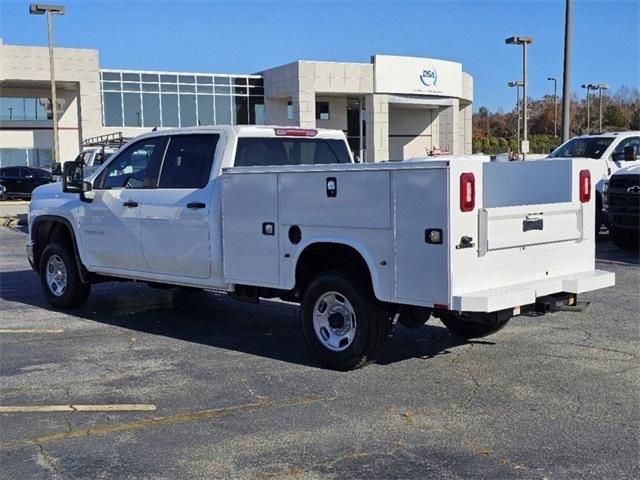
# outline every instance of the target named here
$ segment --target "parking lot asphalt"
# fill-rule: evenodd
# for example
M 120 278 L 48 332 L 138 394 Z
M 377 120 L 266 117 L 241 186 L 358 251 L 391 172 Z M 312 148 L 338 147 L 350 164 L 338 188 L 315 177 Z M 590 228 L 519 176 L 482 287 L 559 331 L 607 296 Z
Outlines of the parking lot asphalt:
M 75 406 L 63 411 L 0 413 L 0 469 L 5 479 L 175 479 L 294 479 L 557 478 L 639 479 L 640 268 L 637 254 L 619 251 L 603 236 L 597 244 L 598 268 L 616 272 L 617 286 L 581 297 L 592 302 L 585 313 L 564 312 L 538 317 L 518 317 L 499 333 L 478 341 L 464 342 L 454 337 L 435 319 L 419 331 L 397 326 L 381 363 L 345 374 L 324 369 L 313 359 L 303 342 L 296 306 L 277 302 L 243 304 L 218 294 L 177 290 L 153 290 L 142 284 L 129 282 L 96 285 L 86 306 L 70 313 L 53 310 L 46 304 L 36 275 L 29 268 L 24 254 L 25 230 L 0 227 L 0 406 L 111 405 L 117 410 L 102 412 L 83 411 Z M 117 411 L 122 404 L 152 407 L 156 410 Z

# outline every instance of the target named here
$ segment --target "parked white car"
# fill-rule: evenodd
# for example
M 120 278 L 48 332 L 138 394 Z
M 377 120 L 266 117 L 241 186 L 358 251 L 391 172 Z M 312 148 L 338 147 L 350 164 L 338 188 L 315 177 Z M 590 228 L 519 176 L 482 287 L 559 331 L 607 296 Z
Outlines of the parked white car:
M 395 320 L 414 327 L 424 324 L 433 314 L 455 334 L 467 338 L 486 336 L 502 328 L 512 317 L 535 310 L 543 313 L 559 306 L 576 305 L 577 294 L 614 285 L 614 274 L 595 269 L 594 198 L 591 189 L 591 159 L 577 159 L 541 162 L 486 163 L 479 159 L 353 164 L 344 133 L 339 131 L 259 126 L 218 126 L 160 131 L 140 136 L 120 150 L 88 180 L 83 180 L 82 163 L 66 164 L 63 183 L 38 188 L 30 205 L 28 258 L 41 280 L 45 296 L 54 307 L 78 307 L 87 300 L 92 282 L 126 279 L 226 292 L 241 300 L 278 297 L 301 304 L 302 329 L 311 351 L 328 367 L 345 370 L 359 367 L 380 357 Z
M 608 222 L 603 210 L 603 193 L 606 180 L 619 169 L 632 165 L 640 155 L 640 131 L 628 131 L 626 132 L 614 132 L 579 136 L 573 138 L 561 145 L 550 154 L 548 158 L 587 158 L 595 160 L 592 170 L 594 174 L 596 210 L 596 216 L 595 223 L 597 233 L 603 224 Z

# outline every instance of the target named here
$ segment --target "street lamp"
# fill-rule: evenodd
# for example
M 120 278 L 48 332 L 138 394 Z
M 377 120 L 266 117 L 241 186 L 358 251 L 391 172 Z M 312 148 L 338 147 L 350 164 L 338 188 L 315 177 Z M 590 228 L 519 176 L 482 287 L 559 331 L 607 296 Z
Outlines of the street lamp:
M 554 77 L 548 77 L 547 79 L 548 81 L 552 81 L 554 85 L 554 137 L 557 136 L 557 79 Z
M 533 37 L 517 36 L 506 38 L 505 43 L 509 45 L 522 45 L 523 49 L 522 65 L 523 71 L 522 79 L 523 83 L 523 139 L 521 148 L 524 160 L 525 154 L 529 152 L 529 150 L 527 120 L 528 115 L 527 106 L 527 83 L 528 85 L 527 76 L 527 46 L 533 42 Z
M 29 8 L 29 13 L 33 15 L 47 15 L 47 21 L 48 42 L 50 71 L 50 75 L 52 98 L 52 115 L 53 125 L 54 147 L 54 164 L 60 164 L 58 125 L 57 98 L 55 79 L 55 69 L 53 43 L 53 28 L 52 15 L 64 15 L 65 11 L 65 7 L 61 5 L 31 4 Z
M 586 98 L 587 108 L 587 133 L 590 133 L 590 101 L 589 103 L 590 90 L 596 90 L 598 89 L 597 85 L 589 83 L 590 84 L 582 84 L 581 87 L 587 90 Z
M 525 84 L 519 80 L 517 81 L 512 81 L 508 82 L 508 87 L 516 87 L 517 97 L 517 101 L 516 105 L 517 109 L 517 148 L 518 158 L 520 157 L 521 151 L 521 147 L 520 143 L 521 139 L 521 132 L 520 127 L 521 117 L 520 94 L 520 88 Z
M 602 83 L 601 83 L 596 86 L 599 91 L 599 131 L 602 132 L 602 105 L 603 107 L 602 101 L 603 97 L 602 96 L 602 90 L 606 90 L 609 89 L 609 85 Z

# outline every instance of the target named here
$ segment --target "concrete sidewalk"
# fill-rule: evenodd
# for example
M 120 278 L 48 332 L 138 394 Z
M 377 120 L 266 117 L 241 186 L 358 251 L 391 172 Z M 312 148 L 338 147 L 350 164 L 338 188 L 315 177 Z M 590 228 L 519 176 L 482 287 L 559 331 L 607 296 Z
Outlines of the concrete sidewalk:
M 30 201 L 18 200 L 8 200 L 0 202 L 0 225 L 5 226 L 25 225 L 27 222 L 27 214 Z

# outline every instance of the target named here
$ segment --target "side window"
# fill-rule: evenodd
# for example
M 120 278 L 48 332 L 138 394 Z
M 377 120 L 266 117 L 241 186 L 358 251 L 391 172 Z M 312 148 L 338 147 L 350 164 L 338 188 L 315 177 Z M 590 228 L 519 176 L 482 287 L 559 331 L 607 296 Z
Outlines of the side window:
M 177 135 L 171 137 L 162 166 L 162 170 L 160 175 L 159 188 L 202 188 L 208 183 L 215 153 L 216 146 L 220 136 L 216 134 L 195 134 L 193 135 Z
M 102 188 L 108 189 L 117 188 L 128 188 L 133 189 L 155 187 L 156 179 L 154 164 L 157 163 L 162 153 L 162 145 L 164 142 L 164 137 L 155 137 L 143 140 L 132 145 L 125 150 L 109 164 L 103 173 L 102 182 Z
M 613 152 L 613 160 L 624 160 L 624 152 L 625 148 L 629 147 L 633 147 L 636 154 L 636 156 L 640 155 L 640 137 L 630 137 L 620 142 Z

